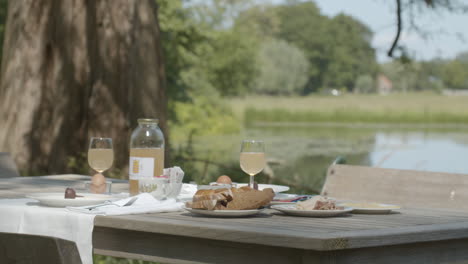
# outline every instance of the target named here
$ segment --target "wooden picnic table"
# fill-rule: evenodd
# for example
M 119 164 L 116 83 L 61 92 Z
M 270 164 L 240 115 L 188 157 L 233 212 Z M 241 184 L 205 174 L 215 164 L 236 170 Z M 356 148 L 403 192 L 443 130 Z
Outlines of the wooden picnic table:
M 257 217 L 241 218 L 211 218 L 196 216 L 186 212 L 116 216 L 96 216 L 93 234 L 94 253 L 112 256 L 173 263 L 339 263 L 467 263 L 468 257 L 468 212 L 451 210 L 414 208 L 406 208 L 397 213 L 382 215 L 352 215 L 330 218 L 313 218 L 285 216 L 270 209 Z M 90 177 L 75 175 L 9 178 L 0 180 L 0 198 L 24 197 L 25 191 L 36 192 L 63 191 L 66 186 L 77 186 Z M 125 191 L 127 187 L 125 180 L 114 180 L 113 191 Z

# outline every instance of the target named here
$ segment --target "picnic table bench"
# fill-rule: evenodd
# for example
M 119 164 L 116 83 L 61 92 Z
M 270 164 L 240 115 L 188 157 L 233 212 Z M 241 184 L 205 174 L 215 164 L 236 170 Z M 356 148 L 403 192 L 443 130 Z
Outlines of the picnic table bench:
M 285 216 L 271 209 L 256 217 L 242 218 L 210 218 L 198 216 L 185 212 L 115 216 L 96 216 L 94 225 L 93 238 L 94 252 L 98 254 L 168 263 L 452 263 L 467 263 L 468 256 L 468 211 L 454 208 L 430 208 L 431 204 L 416 206 L 409 204 L 398 212 L 384 215 L 360 215 L 356 214 L 330 218 L 312 218 Z M 63 176 L 31 177 L 15 177 L 0 180 L 0 197 L 24 197 L 24 190 L 42 192 L 63 190 L 65 186 L 73 186 L 87 177 L 76 175 L 65 175 Z M 358 170 L 363 168 L 344 165 L 333 165 L 334 175 L 342 175 L 340 171 L 350 173 L 352 169 Z M 340 180 L 331 178 L 324 186 L 324 191 L 333 192 L 332 186 Z M 125 181 L 113 183 L 113 190 L 126 189 Z M 432 173 L 426 173 L 426 178 L 432 177 Z M 463 190 L 463 186 L 458 186 L 457 192 Z M 384 195 L 375 199 L 384 198 L 393 199 Z M 397 173 L 387 171 L 397 178 Z M 391 202 L 384 199 L 378 202 Z

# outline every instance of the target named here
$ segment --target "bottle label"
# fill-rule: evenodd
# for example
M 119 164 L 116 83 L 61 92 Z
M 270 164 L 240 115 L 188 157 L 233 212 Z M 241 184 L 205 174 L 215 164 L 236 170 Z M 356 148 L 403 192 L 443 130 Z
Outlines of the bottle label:
M 130 178 L 139 179 L 137 178 L 144 177 L 153 177 L 154 175 L 154 168 L 155 160 L 154 158 L 140 157 L 130 157 L 129 172 Z

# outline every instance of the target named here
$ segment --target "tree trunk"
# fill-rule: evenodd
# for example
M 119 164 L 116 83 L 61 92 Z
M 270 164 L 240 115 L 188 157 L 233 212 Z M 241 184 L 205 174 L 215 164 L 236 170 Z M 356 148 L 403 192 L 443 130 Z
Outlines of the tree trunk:
M 66 166 L 71 157 L 85 156 L 90 136 L 112 137 L 114 142 L 114 168 L 125 169 L 128 164 L 128 154 L 129 136 L 139 117 L 158 117 L 167 138 L 166 119 L 167 101 L 165 91 L 165 76 L 162 62 L 157 10 L 154 0 L 16 0 L 9 3 L 1 72 L 0 95 L 0 151 L 11 152 L 19 168 L 29 173 L 63 173 L 71 170 Z

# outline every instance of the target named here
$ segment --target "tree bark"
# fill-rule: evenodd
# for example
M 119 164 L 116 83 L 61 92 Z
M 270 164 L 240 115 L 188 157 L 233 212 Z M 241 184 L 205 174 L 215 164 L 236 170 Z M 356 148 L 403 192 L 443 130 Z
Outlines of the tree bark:
M 156 3 L 152 0 L 16 0 L 9 3 L 1 72 L 0 95 L 0 150 L 12 153 L 19 168 L 30 173 L 68 173 L 67 164 L 69 159 L 86 153 L 90 136 L 112 137 L 114 142 L 114 168 L 125 169 L 128 164 L 128 150 L 129 136 L 139 117 L 158 117 L 162 128 L 167 138 L 166 116 L 167 102 L 165 90 L 165 76 L 161 53 L 160 38 Z

